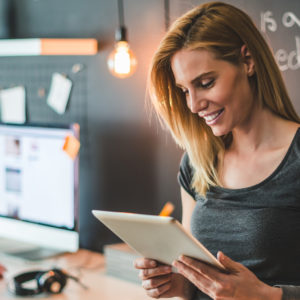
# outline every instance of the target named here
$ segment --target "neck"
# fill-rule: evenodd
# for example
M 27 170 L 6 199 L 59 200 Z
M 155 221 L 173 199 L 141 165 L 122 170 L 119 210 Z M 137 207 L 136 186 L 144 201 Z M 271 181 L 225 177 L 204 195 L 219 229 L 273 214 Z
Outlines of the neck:
M 243 154 L 251 153 L 256 152 L 267 149 L 274 146 L 274 141 L 276 144 L 276 136 L 282 133 L 280 129 L 283 123 L 288 122 L 283 119 L 275 115 L 268 109 L 256 108 L 251 114 L 247 120 L 240 126 L 233 129 L 232 133 L 233 139 L 230 149 L 238 153 Z

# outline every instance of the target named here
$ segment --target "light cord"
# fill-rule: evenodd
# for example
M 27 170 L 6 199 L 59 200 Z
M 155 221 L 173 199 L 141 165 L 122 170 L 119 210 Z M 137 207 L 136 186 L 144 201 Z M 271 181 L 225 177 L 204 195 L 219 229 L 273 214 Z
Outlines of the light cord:
M 118 0 L 118 7 L 119 23 L 119 27 L 123 27 L 125 26 L 124 23 L 124 11 L 123 0 Z
M 164 0 L 164 9 L 165 25 L 165 30 L 167 31 L 169 29 L 170 21 L 170 4 L 169 0 Z

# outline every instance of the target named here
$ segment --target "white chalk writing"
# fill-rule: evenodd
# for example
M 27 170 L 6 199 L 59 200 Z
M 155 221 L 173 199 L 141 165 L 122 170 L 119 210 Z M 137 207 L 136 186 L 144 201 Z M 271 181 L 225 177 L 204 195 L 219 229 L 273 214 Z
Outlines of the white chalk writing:
M 281 71 L 285 71 L 290 70 L 294 71 L 300 68 L 300 36 L 294 36 L 296 46 L 294 50 L 290 51 L 290 52 L 284 49 L 278 49 L 275 53 L 275 58 Z M 268 31 L 272 32 L 276 32 L 278 28 L 278 24 L 273 16 L 272 11 L 268 11 L 264 12 L 261 12 L 260 17 L 261 15 L 261 29 L 263 33 Z M 300 27 L 300 19 L 292 12 L 288 11 L 288 12 L 283 13 L 281 21 L 282 21 L 282 24 L 285 28 Z
M 300 68 L 300 37 L 295 36 L 296 46 L 296 50 L 294 50 L 289 53 L 286 50 L 282 49 L 277 50 L 275 54 L 275 58 L 281 71 L 292 70 L 296 70 Z
M 261 30 L 264 32 L 266 32 L 266 29 L 271 30 L 269 31 L 275 32 L 277 29 L 277 24 L 275 20 L 272 16 L 273 15 L 271 11 L 266 11 L 268 12 L 262 12 L 261 15 Z
M 288 27 L 288 28 L 293 26 L 296 25 L 299 27 L 300 27 L 300 20 L 296 15 L 291 12 L 287 12 L 283 14 L 282 20 L 282 24 L 286 27 Z

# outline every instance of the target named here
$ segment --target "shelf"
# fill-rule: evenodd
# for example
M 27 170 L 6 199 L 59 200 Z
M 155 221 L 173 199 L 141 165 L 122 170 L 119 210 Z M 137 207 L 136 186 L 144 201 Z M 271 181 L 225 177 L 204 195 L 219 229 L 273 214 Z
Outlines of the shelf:
M 0 39 L 0 56 L 27 56 L 50 55 L 93 55 L 97 54 L 98 50 L 98 43 L 96 39 L 64 39 L 42 38 L 43 39 L 36 38 L 31 39 Z

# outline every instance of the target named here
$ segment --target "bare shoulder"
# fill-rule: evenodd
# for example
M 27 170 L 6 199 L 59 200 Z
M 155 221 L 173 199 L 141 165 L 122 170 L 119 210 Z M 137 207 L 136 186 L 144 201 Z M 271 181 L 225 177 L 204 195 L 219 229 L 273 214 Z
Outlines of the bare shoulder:
M 289 125 L 290 129 L 295 132 L 300 127 L 300 123 L 295 122 L 291 121 L 290 120 Z
M 279 130 L 277 132 L 277 140 L 282 142 L 282 145 L 289 145 L 295 136 L 298 129 L 299 129 L 300 125 L 299 123 L 291 121 L 287 121 L 285 120 L 281 125 Z
M 289 122 L 288 131 L 291 136 L 294 137 L 296 133 L 300 126 L 300 124 L 295 122 Z

